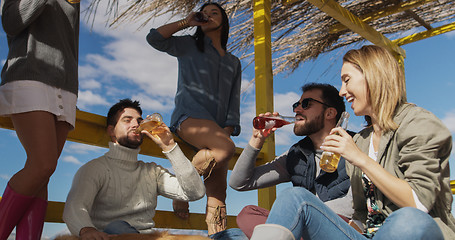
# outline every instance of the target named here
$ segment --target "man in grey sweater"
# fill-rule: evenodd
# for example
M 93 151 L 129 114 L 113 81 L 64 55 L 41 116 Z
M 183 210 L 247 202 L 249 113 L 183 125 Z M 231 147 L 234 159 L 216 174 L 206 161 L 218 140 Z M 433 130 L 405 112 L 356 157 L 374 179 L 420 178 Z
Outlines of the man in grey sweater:
M 198 173 L 174 141 L 169 128 L 163 124 L 159 127 L 161 131 L 151 133 L 145 130 L 140 133 L 135 132 L 142 120 L 142 112 L 137 101 L 123 99 L 111 108 L 107 117 L 107 132 L 111 139 L 109 143 L 109 150 L 105 155 L 91 161 L 82 166 L 75 175 L 72 186 L 66 201 L 63 218 L 72 234 L 78 236 L 83 240 L 88 239 L 108 239 L 110 234 L 133 233 L 150 233 L 154 225 L 153 219 L 157 202 L 157 196 L 161 195 L 168 198 L 186 201 L 193 201 L 202 198 L 205 193 L 205 187 Z M 171 162 L 175 175 L 153 162 L 138 161 L 137 157 L 143 140 L 143 134 L 149 137 L 162 149 L 164 154 Z
M 343 158 L 339 162 L 338 169 L 331 174 L 320 170 L 319 163 L 322 152 L 319 148 L 325 138 L 335 126 L 345 108 L 344 99 L 338 96 L 338 90 L 329 84 L 310 83 L 303 86 L 301 99 L 292 105 L 296 116 L 294 132 L 297 136 L 307 136 L 295 144 L 286 152 L 265 165 L 255 166 L 256 159 L 266 139 L 277 128 L 259 130 L 253 128 L 253 133 L 248 145 L 241 154 L 230 176 L 229 184 L 234 190 L 244 191 L 269 187 L 285 182 L 292 182 L 294 187 L 303 187 L 311 191 L 342 217 L 351 217 L 353 212 L 352 207 L 352 197 L 350 189 L 350 182 L 345 170 L 345 162 Z M 265 223 L 269 211 L 258 206 L 248 205 L 237 215 L 237 223 L 240 229 L 250 238 L 253 230 L 256 225 Z M 267 112 L 266 116 L 272 114 Z

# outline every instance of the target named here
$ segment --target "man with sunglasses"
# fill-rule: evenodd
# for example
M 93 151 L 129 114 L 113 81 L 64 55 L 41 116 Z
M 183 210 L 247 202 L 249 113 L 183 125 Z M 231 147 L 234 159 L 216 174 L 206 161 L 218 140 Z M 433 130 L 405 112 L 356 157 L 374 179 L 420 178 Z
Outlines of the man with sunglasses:
M 285 182 L 292 182 L 294 187 L 304 187 L 312 192 L 343 218 L 352 216 L 352 198 L 349 178 L 345 170 L 345 160 L 341 158 L 337 170 L 331 174 L 320 170 L 319 163 L 322 153 L 321 146 L 325 138 L 335 126 L 345 108 L 344 99 L 338 95 L 338 90 L 330 84 L 310 83 L 303 86 L 300 100 L 292 105 L 296 118 L 294 129 L 294 134 L 298 136 L 306 136 L 286 152 L 269 163 L 256 167 L 255 163 L 258 155 L 266 139 L 276 128 L 263 130 L 253 129 L 253 133 L 249 143 L 242 152 L 230 176 L 229 185 L 237 191 L 245 191 L 269 187 Z M 266 222 L 269 211 L 258 206 L 248 205 L 237 215 L 237 223 L 240 229 L 250 238 L 255 226 Z M 278 115 L 278 113 L 267 113 L 263 115 Z

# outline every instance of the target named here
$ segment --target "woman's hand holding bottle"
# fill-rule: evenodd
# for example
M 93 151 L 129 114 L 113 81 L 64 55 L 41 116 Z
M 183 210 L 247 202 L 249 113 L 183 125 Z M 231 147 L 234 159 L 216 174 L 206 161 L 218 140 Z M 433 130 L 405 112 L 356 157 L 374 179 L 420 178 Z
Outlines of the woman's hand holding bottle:
M 209 20 L 209 18 L 205 13 L 201 12 L 191 12 L 186 18 L 180 21 L 181 25 L 181 28 L 184 28 L 194 26 L 200 26 L 206 24 Z
M 353 139 L 342 127 L 338 127 L 332 129 L 329 135 L 325 138 L 324 142 L 321 147 L 322 150 L 332 152 L 341 155 L 345 160 L 349 162 L 355 166 L 362 168 L 363 163 L 366 162 L 363 160 L 367 158 L 372 160 L 364 153 L 358 148 Z

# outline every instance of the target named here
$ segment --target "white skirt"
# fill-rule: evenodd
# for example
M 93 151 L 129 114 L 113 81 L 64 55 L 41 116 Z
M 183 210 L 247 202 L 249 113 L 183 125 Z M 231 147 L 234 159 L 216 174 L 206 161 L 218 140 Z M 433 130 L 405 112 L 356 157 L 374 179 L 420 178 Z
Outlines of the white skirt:
M 77 98 L 76 94 L 60 89 L 47 85 L 41 82 L 29 80 L 21 80 L 7 83 L 4 85 L 0 86 L 0 116 L 9 116 L 13 114 L 35 111 L 46 111 L 55 115 L 58 121 L 64 121 L 70 123 L 74 129 L 76 116 L 76 106 Z

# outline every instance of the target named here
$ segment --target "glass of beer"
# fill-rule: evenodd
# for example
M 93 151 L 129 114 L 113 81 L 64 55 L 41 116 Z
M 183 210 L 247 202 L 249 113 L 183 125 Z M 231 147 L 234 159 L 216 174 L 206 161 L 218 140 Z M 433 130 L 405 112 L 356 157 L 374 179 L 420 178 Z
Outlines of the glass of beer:
M 163 122 L 162 116 L 158 113 L 154 113 L 150 115 L 149 115 L 141 122 L 139 126 L 136 130 L 137 133 L 139 133 L 143 130 L 149 131 L 150 132 L 155 135 L 163 131 L 162 129 L 158 128 Z
M 329 173 L 330 173 L 334 172 L 337 168 L 340 158 L 340 154 L 336 154 L 331 152 L 325 151 L 322 154 L 320 162 L 320 168 L 325 171 Z M 349 113 L 345 112 L 343 112 L 336 126 L 334 127 L 342 127 L 346 131 L 347 127 L 349 117 Z

